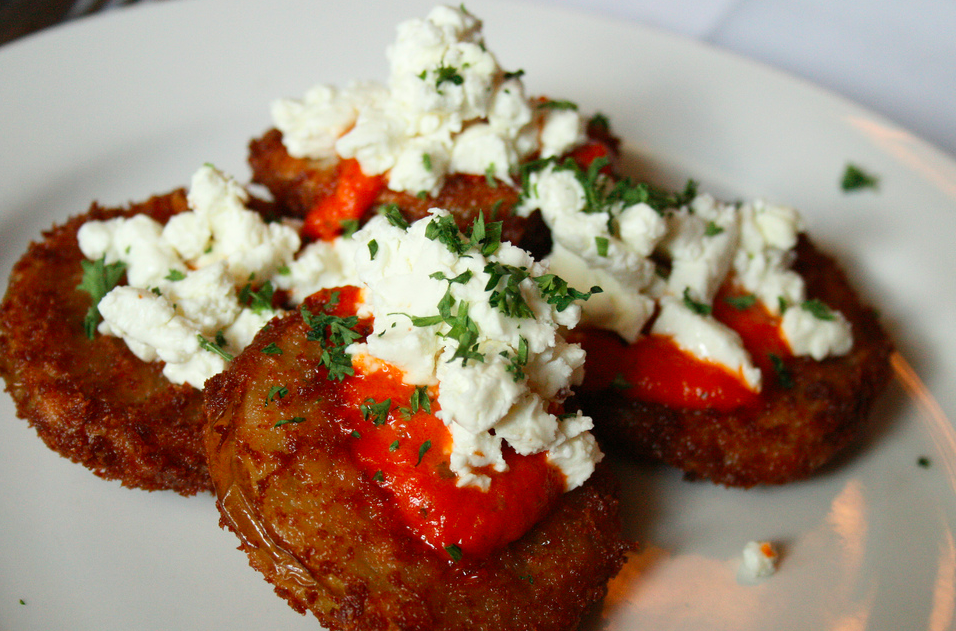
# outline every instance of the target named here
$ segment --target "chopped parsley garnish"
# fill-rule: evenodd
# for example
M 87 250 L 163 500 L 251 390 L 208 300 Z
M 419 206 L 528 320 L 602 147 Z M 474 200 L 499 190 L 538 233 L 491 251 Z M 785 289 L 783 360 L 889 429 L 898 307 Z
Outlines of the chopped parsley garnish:
M 729 296 L 724 297 L 724 302 L 741 311 L 745 310 L 753 306 L 757 300 L 756 296 L 752 294 Z
M 409 223 L 402 214 L 400 209 L 397 204 L 391 203 L 381 207 L 380 211 L 390 224 L 403 230 L 407 231 L 409 227 Z
M 368 248 L 371 261 L 374 260 L 378 251 L 379 247 L 377 240 L 373 239 L 368 242 Z
M 386 424 L 391 406 L 391 400 L 390 398 L 380 402 L 376 402 L 374 398 L 367 398 L 360 406 L 360 410 L 365 420 L 371 421 L 374 425 L 378 426 Z
M 282 265 L 277 268 L 277 273 L 284 276 L 287 276 L 291 274 L 291 270 L 289 266 L 287 265 Z
M 384 480 L 384 475 L 382 471 L 383 470 L 377 470 L 375 474 L 373 475 L 372 479 L 377 482 L 383 482 Z
M 490 256 L 498 250 L 501 244 L 502 222 L 485 222 L 484 218 L 483 211 L 479 211 L 478 215 L 473 222 L 471 232 L 469 245 L 477 247 L 483 256 Z
M 223 344 L 218 343 L 207 340 L 202 334 L 196 334 L 201 348 L 218 355 L 227 361 L 232 361 L 235 357 L 223 349 Z M 218 340 L 218 334 L 217 336 L 217 342 Z
M 778 296 L 778 308 L 781 315 L 789 308 L 789 304 L 785 297 L 781 296 Z
M 441 65 L 436 70 L 436 88 L 440 88 L 441 84 L 447 81 L 455 85 L 462 85 L 464 81 L 457 68 L 449 66 Z
M 534 314 L 525 300 L 519 284 L 530 276 L 526 269 L 493 262 L 487 264 L 483 271 L 489 275 L 489 280 L 485 287 L 485 291 L 490 291 L 489 304 L 508 316 L 515 318 L 534 318 Z M 504 280 L 504 285 L 501 289 L 497 288 Z
M 576 300 L 586 300 L 592 295 L 599 293 L 603 291 L 600 287 L 596 286 L 591 287 L 590 291 L 585 293 L 572 288 L 568 284 L 565 280 L 553 274 L 547 274 L 532 279 L 537 283 L 542 295 L 548 303 L 555 306 L 557 311 L 562 312 Z
M 283 354 L 283 350 L 275 343 L 273 342 L 262 348 L 261 352 L 268 355 L 279 355 Z
M 463 556 L 463 554 L 459 546 L 452 544 L 444 547 L 445 549 L 454 562 L 457 562 L 461 560 Z
M 339 222 L 342 229 L 342 238 L 351 238 L 354 234 L 359 229 L 360 225 L 358 220 L 354 219 L 346 219 Z
M 588 120 L 588 128 L 603 131 L 605 132 L 610 130 L 610 123 L 608 117 L 601 113 L 596 113 Z
M 422 160 L 423 166 L 425 170 L 431 172 L 433 167 L 430 154 L 426 153 L 422 153 Z
M 322 345 L 323 351 L 319 362 L 328 369 L 328 379 L 340 381 L 346 377 L 354 374 L 351 358 L 345 350 L 347 346 L 361 337 L 359 333 L 352 329 L 359 323 L 357 316 L 342 317 L 329 314 L 313 315 L 306 307 L 301 307 L 300 312 L 304 321 L 310 328 L 306 338 L 311 341 L 317 341 Z
M 515 78 L 521 78 L 525 73 L 524 69 L 520 69 L 512 72 L 505 72 L 503 76 L 503 80 L 507 80 Z
M 519 336 L 519 344 L 516 353 L 510 357 L 510 363 L 506 370 L 511 373 L 515 382 L 522 380 L 526 376 L 522 368 L 527 365 L 528 357 L 528 343 L 526 338 Z M 505 350 L 500 354 L 506 358 L 510 356 Z
M 467 270 L 455 277 L 447 277 L 442 271 L 435 272 L 429 275 L 429 278 L 440 280 L 445 280 L 450 283 L 461 284 L 465 284 L 472 278 L 473 274 L 470 270 Z
M 605 237 L 595 236 L 595 242 L 598 255 L 602 257 L 608 257 L 609 239 Z
M 439 314 L 432 316 L 415 316 L 403 314 L 410 318 L 413 326 L 420 327 L 432 326 L 444 323 L 450 326 L 450 330 L 442 335 L 447 338 L 455 339 L 458 343 L 456 351 L 449 363 L 461 357 L 463 366 L 471 359 L 478 361 L 484 361 L 484 356 L 477 350 L 479 333 L 476 322 L 468 315 L 469 306 L 467 302 L 457 302 L 451 294 L 449 287 L 438 305 Z M 452 311 L 457 303 L 457 311 L 453 316 Z
M 485 177 L 486 183 L 489 187 L 493 188 L 497 188 L 498 184 L 497 180 L 495 176 L 496 172 L 495 163 L 490 163 L 485 171 Z
M 81 282 L 77 285 L 77 289 L 88 293 L 92 299 L 92 303 L 86 314 L 84 321 L 84 329 L 88 339 L 93 339 L 98 324 L 101 318 L 98 308 L 99 301 L 116 286 L 126 269 L 126 264 L 120 261 L 106 265 L 105 256 L 95 261 L 81 260 L 83 275 Z
M 152 293 L 158 296 L 162 296 L 162 293 L 159 287 L 153 287 L 149 289 Z
M 705 236 L 715 236 L 723 233 L 725 229 L 714 222 L 710 221 L 707 225 L 705 229 Z
M 174 281 L 180 281 L 186 278 L 186 274 L 181 271 L 173 269 L 170 269 L 168 273 L 164 278 L 165 280 Z
M 399 440 L 395 440 L 394 442 L 390 444 L 389 449 L 390 452 L 394 452 L 398 449 L 400 445 Z
M 710 305 L 697 301 L 690 296 L 690 287 L 685 287 L 683 294 L 683 304 L 694 313 L 703 316 L 707 316 L 711 314 L 712 308 Z
M 273 427 L 279 427 L 288 424 L 298 424 L 304 422 L 307 418 L 297 416 L 287 419 L 283 419 L 275 423 Z
M 578 105 L 572 101 L 566 100 L 548 100 L 536 105 L 540 109 L 569 110 L 578 110 Z
M 782 359 L 778 355 L 771 353 L 769 356 L 772 366 L 781 386 L 786 389 L 791 389 L 794 385 L 793 380 Z
M 266 311 L 272 311 L 272 303 L 274 292 L 274 288 L 271 282 L 267 280 L 257 291 L 253 291 L 251 283 L 247 283 L 239 292 L 239 299 L 241 303 L 246 304 L 251 308 L 254 313 L 260 314 Z
M 841 180 L 841 187 L 844 192 L 851 192 L 866 189 L 879 189 L 879 178 L 866 172 L 856 165 L 851 164 L 847 164 Z
M 924 468 L 928 468 L 931 466 L 931 462 L 930 457 L 922 456 L 918 458 L 917 463 L 920 467 Z
M 426 440 L 419 448 L 418 456 L 418 460 L 415 466 L 417 467 L 421 463 L 426 452 L 431 448 L 431 444 L 430 440 Z
M 361 438 L 361 434 L 357 430 L 353 430 L 350 434 L 353 438 Z
M 426 227 L 425 234 L 426 238 L 437 241 L 445 245 L 451 252 L 460 256 L 468 249 L 469 244 L 464 241 L 452 215 L 444 215 L 432 219 Z
M 420 410 L 424 410 L 426 413 L 431 414 L 431 401 L 428 394 L 427 386 L 417 386 L 412 394 L 410 398 L 410 407 L 412 415 Z
M 270 388 L 266 398 L 267 404 L 277 399 L 281 399 L 288 395 L 289 391 L 287 387 L 281 385 L 277 385 Z
M 801 307 L 802 309 L 810 313 L 817 319 L 825 321 L 831 321 L 835 319 L 835 316 L 831 309 L 824 303 L 818 299 L 813 299 L 802 302 Z

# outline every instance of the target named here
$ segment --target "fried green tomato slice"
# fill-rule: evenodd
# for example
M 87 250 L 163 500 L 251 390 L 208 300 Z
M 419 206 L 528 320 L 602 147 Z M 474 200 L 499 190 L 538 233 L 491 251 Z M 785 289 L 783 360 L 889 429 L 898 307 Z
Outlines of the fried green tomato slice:
M 312 612 L 325 627 L 334 630 L 408 630 L 523 629 L 556 630 L 575 628 L 591 605 L 605 596 L 607 581 L 619 571 L 632 544 L 622 539 L 615 480 L 607 468 L 601 466 L 585 485 L 563 495 L 552 512 L 518 540 L 480 559 L 455 558 L 426 545 L 403 525 L 386 493 L 351 459 L 348 440 L 356 440 L 336 421 L 334 383 L 322 363 L 323 345 L 306 339 L 310 329 L 297 312 L 271 322 L 226 371 L 208 381 L 205 390 L 206 446 L 223 525 L 236 534 L 251 563 L 299 613 Z M 305 307 L 316 314 L 323 306 L 308 299 Z
M 749 487 L 765 484 L 781 484 L 810 476 L 844 449 L 864 427 L 873 405 L 889 380 L 892 346 L 873 309 L 863 304 L 835 260 L 815 247 L 805 236 L 797 245 L 797 257 L 793 269 L 805 278 L 808 298 L 816 298 L 840 312 L 851 322 L 854 342 L 848 354 L 817 361 L 809 357 L 786 357 L 779 362 L 777 376 L 765 376 L 765 388 L 758 405 L 723 411 L 712 409 L 678 409 L 625 396 L 620 389 L 612 387 L 580 394 L 575 403 L 594 418 L 596 434 L 603 445 L 629 457 L 662 461 L 686 472 L 691 478 L 704 478 L 726 486 Z M 602 360 L 589 355 L 588 362 Z
M 33 243 L 13 268 L 0 311 L 0 370 L 20 416 L 28 421 L 50 448 L 103 478 L 120 481 L 124 486 L 152 490 L 174 490 L 186 496 L 211 489 L 202 442 L 202 399 L 200 391 L 186 385 L 172 385 L 162 374 L 163 363 L 145 363 L 132 354 L 121 339 L 98 335 L 88 339 L 83 322 L 92 302 L 89 293 L 76 289 L 83 277 L 82 256 L 76 234 L 84 222 L 143 213 L 163 223 L 172 215 L 187 210 L 186 195 L 180 190 L 121 209 L 106 209 L 94 204 L 89 211 L 45 232 L 41 241 Z

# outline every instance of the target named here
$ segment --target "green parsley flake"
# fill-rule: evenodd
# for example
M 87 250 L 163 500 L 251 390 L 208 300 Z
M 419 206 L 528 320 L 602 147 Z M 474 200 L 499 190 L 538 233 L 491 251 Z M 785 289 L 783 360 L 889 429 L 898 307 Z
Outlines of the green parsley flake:
M 486 183 L 489 187 L 494 188 L 498 188 L 498 183 L 496 177 L 496 172 L 495 163 L 490 163 L 485 171 L 485 177 Z
M 374 398 L 367 398 L 361 406 L 360 404 L 360 410 L 365 420 L 370 420 L 374 425 L 378 426 L 386 424 L 391 406 L 391 398 L 387 399 L 381 402 L 376 402 Z
M 355 430 L 354 430 L 349 434 L 354 438 L 361 438 L 361 435 L 359 431 Z
M 604 237 L 596 236 L 595 241 L 596 246 L 598 255 L 602 257 L 608 257 L 609 239 Z
M 276 428 L 288 424 L 299 424 L 305 421 L 307 419 L 304 417 L 300 417 L 296 416 L 288 419 L 284 419 L 279 421 L 275 423 L 274 428 Z
M 463 84 L 464 80 L 455 67 L 441 65 L 436 70 L 436 88 L 440 87 L 442 83 L 448 82 L 459 86 Z
M 267 403 L 272 402 L 277 399 L 281 399 L 288 395 L 289 391 L 287 387 L 281 385 L 277 385 L 271 387 L 267 395 Z
M 867 189 L 879 189 L 879 178 L 866 172 L 856 165 L 851 164 L 847 164 L 841 180 L 841 189 L 845 192 L 852 192 Z
M 812 314 L 816 318 L 820 320 L 827 321 L 835 320 L 835 316 L 831 309 L 824 303 L 818 299 L 813 299 L 805 301 L 801 305 L 802 309 Z
M 925 456 L 918 457 L 917 464 L 922 468 L 929 468 L 931 465 L 931 461 L 929 457 Z
M 207 340 L 202 334 L 197 334 L 200 348 L 218 355 L 227 361 L 232 361 L 235 357 L 223 349 L 223 345 L 218 343 Z
M 578 110 L 578 105 L 572 101 L 566 100 L 549 100 L 538 104 L 537 107 L 540 109 L 567 110 Z
M 268 355 L 279 355 L 283 354 L 283 350 L 279 347 L 273 342 L 262 348 L 261 352 Z
M 769 356 L 772 366 L 780 383 L 783 388 L 788 389 L 793 388 L 794 384 L 793 380 L 782 359 L 778 355 L 771 353 Z
M 346 219 L 340 221 L 340 226 L 342 230 L 342 238 L 351 238 L 358 230 L 360 226 L 359 221 L 355 219 Z
M 174 281 L 180 281 L 186 278 L 186 274 L 181 271 L 173 269 L 170 269 L 168 273 L 164 278 L 165 280 Z
M 95 261 L 81 260 L 83 275 L 81 282 L 77 286 L 77 290 L 84 291 L 90 295 L 92 303 L 87 312 L 84 321 L 84 329 L 88 339 L 93 339 L 98 324 L 101 318 L 98 308 L 99 301 L 116 286 L 126 269 L 126 264 L 120 261 L 106 265 L 105 256 Z
M 402 214 L 400 209 L 397 204 L 392 203 L 386 205 L 381 208 L 381 212 L 390 224 L 403 230 L 407 231 L 409 227 L 409 223 Z
M 431 157 L 429 153 L 422 153 L 422 160 L 423 166 L 425 170 L 431 172 L 433 167 Z
M 357 316 L 342 317 L 329 314 L 314 315 L 304 306 L 300 308 L 300 313 L 304 321 L 310 328 L 305 337 L 310 341 L 318 341 L 324 349 L 319 362 L 328 369 L 328 379 L 340 381 L 346 377 L 354 374 L 351 357 L 344 349 L 362 336 L 353 329 L 359 324 Z
M 431 448 L 431 444 L 430 440 L 426 440 L 420 447 L 418 454 L 418 460 L 415 465 L 416 467 L 421 463 L 426 452 Z
M 274 288 L 268 279 L 257 291 L 253 291 L 251 283 L 247 283 L 239 292 L 239 299 L 242 304 L 246 304 L 251 308 L 254 313 L 259 314 L 273 310 L 272 302 L 274 294 Z
M 562 312 L 570 306 L 575 300 L 586 300 L 595 294 L 603 292 L 602 288 L 595 286 L 591 287 L 590 291 L 585 293 L 572 288 L 561 278 L 552 273 L 532 278 L 537 284 L 542 295 L 548 304 L 555 306 L 557 311 Z
M 394 452 L 398 449 L 400 445 L 399 440 L 395 440 L 394 442 L 390 444 L 389 449 L 390 452 Z
M 462 559 L 463 555 L 461 548 L 456 545 L 452 544 L 444 547 L 445 549 L 454 562 L 458 562 Z
M 417 386 L 412 394 L 410 398 L 410 409 L 412 414 L 416 413 L 420 410 L 424 410 L 426 413 L 431 414 L 431 401 L 428 394 L 427 386 Z
M 371 261 L 374 260 L 378 251 L 379 247 L 377 240 L 373 239 L 368 242 L 368 248 Z
M 695 300 L 690 296 L 689 287 L 686 287 L 683 293 L 683 304 L 694 313 L 703 316 L 707 316 L 711 314 L 712 308 L 711 306 Z
M 746 294 L 748 295 L 726 296 L 723 301 L 740 311 L 745 310 L 753 306 L 757 300 L 756 296 L 752 294 Z
M 707 225 L 705 229 L 705 236 L 715 236 L 723 233 L 725 229 L 714 222 L 710 221 Z
M 379 470 L 373 475 L 372 479 L 377 482 L 383 482 L 384 480 L 384 475 L 382 471 L 383 470 Z

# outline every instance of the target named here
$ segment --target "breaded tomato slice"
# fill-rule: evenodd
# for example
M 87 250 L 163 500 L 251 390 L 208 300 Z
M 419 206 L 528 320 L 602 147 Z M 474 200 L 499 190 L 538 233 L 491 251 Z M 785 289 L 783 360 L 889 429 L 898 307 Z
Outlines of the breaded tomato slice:
M 607 581 L 619 571 L 632 544 L 622 539 L 614 479 L 603 465 L 581 486 L 560 496 L 550 511 L 518 540 L 480 556 L 428 545 L 407 526 L 393 499 L 365 466 L 356 459 L 351 445 L 365 432 L 376 432 L 374 412 L 360 431 L 349 429 L 347 418 L 356 411 L 341 408 L 341 384 L 329 380 L 323 345 L 308 339 L 310 328 L 298 312 L 273 321 L 225 371 L 208 381 L 205 392 L 206 446 L 223 525 L 236 533 L 251 562 L 297 612 L 311 611 L 325 627 L 335 630 L 412 629 L 420 630 L 509 629 L 573 630 L 589 607 L 605 595 Z M 317 314 L 324 306 L 313 297 L 306 301 L 306 308 Z M 426 450 L 417 446 L 419 462 Z
M 808 298 L 818 300 L 843 314 L 852 326 L 853 346 L 847 354 L 818 359 L 781 354 L 775 358 L 775 369 L 764 370 L 764 388 L 755 400 L 726 410 L 680 408 L 645 400 L 613 384 L 581 391 L 576 402 L 595 420 L 595 431 L 603 445 L 632 457 L 656 459 L 683 470 L 690 476 L 707 479 L 723 485 L 745 487 L 763 484 L 781 484 L 809 476 L 846 447 L 865 425 L 874 403 L 889 381 L 892 346 L 874 311 L 862 303 L 835 260 L 820 251 L 804 236 L 800 236 L 793 269 L 805 279 Z M 599 347 L 590 344 L 588 371 L 597 372 L 599 362 L 619 371 L 623 341 L 606 342 Z M 757 363 L 768 364 L 767 357 L 756 357 Z
M 77 231 L 85 222 L 143 213 L 163 223 L 174 214 L 187 210 L 186 192 L 178 190 L 123 209 L 106 209 L 94 204 L 89 211 L 45 232 L 41 241 L 33 243 L 14 267 L 0 310 L 0 370 L 20 416 L 26 419 L 50 448 L 104 478 L 119 481 L 125 486 L 152 490 L 171 489 L 188 496 L 211 488 L 200 437 L 203 424 L 201 391 L 187 385 L 173 385 L 163 376 L 161 362 L 145 363 L 131 353 L 122 339 L 100 335 L 88 340 L 83 323 L 91 302 L 90 295 L 77 289 L 83 277 Z

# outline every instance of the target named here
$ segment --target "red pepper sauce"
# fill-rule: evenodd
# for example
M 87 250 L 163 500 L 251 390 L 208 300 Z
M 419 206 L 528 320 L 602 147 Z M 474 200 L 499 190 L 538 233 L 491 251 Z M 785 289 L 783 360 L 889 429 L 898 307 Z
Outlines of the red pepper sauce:
M 682 349 L 669 336 L 645 335 L 629 346 L 614 334 L 605 331 L 589 330 L 580 339 L 589 357 L 584 389 L 592 391 L 615 387 L 628 397 L 662 404 L 672 408 L 729 410 L 759 404 L 762 396 L 747 387 L 741 376 L 719 363 L 702 360 Z M 776 379 L 772 356 L 784 359 L 791 355 L 788 344 L 780 334 L 780 318 L 771 314 L 758 300 L 746 305 L 749 300 L 746 293 L 726 283 L 718 292 L 713 305 L 713 317 L 740 334 L 744 346 L 763 375 L 763 392 L 767 392 Z
M 354 159 L 345 159 L 340 162 L 335 188 L 332 194 L 319 200 L 306 216 L 303 228 L 305 235 L 313 239 L 332 240 L 343 232 L 342 222 L 352 220 L 358 221 L 371 206 L 386 182 L 385 176 L 381 175 L 370 176 L 363 173 L 358 161 Z
M 492 478 L 489 490 L 484 492 L 475 486 L 459 487 L 449 464 L 452 442 L 450 432 L 434 414 L 440 409 L 436 399 L 437 387 L 419 390 L 402 382 L 402 371 L 383 363 L 379 370 L 356 368 L 355 375 L 345 378 L 336 388 L 336 399 L 344 408 L 338 416 L 342 421 L 342 431 L 347 434 L 352 458 L 368 477 L 393 497 L 395 507 L 405 526 L 435 549 L 475 558 L 486 555 L 519 538 L 548 513 L 565 488 L 564 474 L 548 461 L 545 453 L 522 457 L 506 446 L 503 450 L 508 471 L 496 472 L 488 468 L 476 471 Z M 356 289 L 348 288 L 339 292 L 339 302 L 329 313 L 345 316 L 355 312 Z M 418 401 L 413 411 L 413 396 Z

